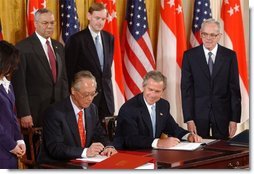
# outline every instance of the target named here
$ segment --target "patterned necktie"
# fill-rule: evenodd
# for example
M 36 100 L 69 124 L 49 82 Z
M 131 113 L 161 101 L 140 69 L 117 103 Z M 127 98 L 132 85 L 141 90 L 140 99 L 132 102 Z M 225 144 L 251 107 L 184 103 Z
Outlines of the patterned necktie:
M 208 55 L 208 63 L 210 74 L 210 76 L 212 76 L 213 68 L 213 62 L 212 57 L 213 53 L 211 52 L 209 52 Z
M 54 82 L 56 82 L 56 77 L 57 77 L 56 73 L 57 75 L 56 68 L 56 61 L 54 53 L 52 49 L 48 40 L 46 41 L 47 47 L 48 56 L 50 64 L 53 77 Z
M 97 52 L 98 55 L 101 68 L 102 72 L 103 70 L 104 58 L 102 45 L 99 40 L 99 36 L 98 34 L 95 38 L 95 44 Z
M 154 139 L 155 137 L 156 125 L 155 127 L 156 123 L 156 118 L 155 105 L 152 105 L 151 110 L 151 118 L 153 131 L 153 135 Z
M 81 143 L 81 147 L 82 147 L 84 148 L 86 143 L 86 139 L 85 128 L 83 122 L 83 111 L 80 111 L 78 114 L 79 118 L 78 116 L 78 127 L 80 138 Z

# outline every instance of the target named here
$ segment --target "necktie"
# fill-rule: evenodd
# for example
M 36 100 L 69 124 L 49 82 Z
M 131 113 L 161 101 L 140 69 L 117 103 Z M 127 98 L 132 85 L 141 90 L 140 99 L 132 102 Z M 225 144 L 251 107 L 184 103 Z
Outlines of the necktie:
M 156 125 L 155 127 L 156 123 L 156 117 L 155 106 L 154 104 L 151 108 L 151 117 L 153 132 L 153 137 L 155 137 Z
M 99 40 L 99 36 L 98 34 L 95 38 L 95 44 L 97 52 L 98 55 L 101 68 L 102 72 L 103 70 L 104 57 L 103 52 L 102 45 Z
M 213 68 L 213 64 L 212 57 L 213 53 L 211 52 L 209 52 L 208 55 L 208 63 L 210 74 L 212 77 Z
M 53 77 L 54 81 L 55 83 L 56 81 L 56 76 L 57 78 L 56 73 L 57 73 L 56 70 L 56 61 L 54 53 L 52 49 L 48 40 L 46 41 L 47 47 L 48 56 L 50 64 Z
M 86 143 L 86 139 L 85 128 L 83 122 L 83 111 L 80 111 L 78 114 L 78 128 L 81 142 L 81 146 L 84 148 Z

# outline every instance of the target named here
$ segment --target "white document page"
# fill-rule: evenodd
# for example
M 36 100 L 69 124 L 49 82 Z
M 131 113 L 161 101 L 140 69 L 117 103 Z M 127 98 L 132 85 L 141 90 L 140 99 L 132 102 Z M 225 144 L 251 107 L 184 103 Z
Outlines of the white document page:
M 108 158 L 107 156 L 95 155 L 97 156 L 91 157 L 78 158 L 75 160 L 78 160 L 88 162 L 100 162 Z

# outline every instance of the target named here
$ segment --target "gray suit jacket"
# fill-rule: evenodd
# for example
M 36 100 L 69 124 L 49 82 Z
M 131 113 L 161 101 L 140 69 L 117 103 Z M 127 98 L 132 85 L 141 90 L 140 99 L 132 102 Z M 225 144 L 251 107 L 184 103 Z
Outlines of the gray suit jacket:
M 41 126 L 43 117 L 42 115 L 44 110 L 51 104 L 64 98 L 68 95 L 68 86 L 65 63 L 64 54 L 64 49 L 62 45 L 57 41 L 52 39 L 52 44 L 56 56 L 57 72 L 57 79 L 56 83 L 53 82 L 53 78 L 49 63 L 47 59 L 46 55 L 40 42 L 38 37 L 34 34 L 18 43 L 16 46 L 21 52 L 21 61 L 18 68 L 14 73 L 12 81 L 14 89 L 16 100 L 17 114 L 19 118 L 28 115 L 32 115 L 35 126 Z

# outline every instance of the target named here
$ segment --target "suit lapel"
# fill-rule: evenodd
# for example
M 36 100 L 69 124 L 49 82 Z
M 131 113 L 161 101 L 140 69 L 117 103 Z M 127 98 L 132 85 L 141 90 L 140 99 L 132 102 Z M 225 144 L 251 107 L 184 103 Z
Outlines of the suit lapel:
M 216 55 L 215 62 L 213 68 L 213 69 L 212 79 L 214 79 L 218 73 L 223 64 L 224 61 L 224 57 L 222 53 L 221 47 L 222 46 L 218 45 L 218 50 Z
M 93 60 L 96 65 L 98 68 L 99 69 L 101 69 L 99 60 L 96 49 L 92 36 L 89 29 L 87 27 L 86 29 L 85 32 L 86 30 L 85 34 L 89 36 L 87 37 L 85 37 L 85 44 L 87 44 L 87 47 L 91 53 L 92 57 L 93 55 Z
M 140 115 L 142 118 L 146 127 L 147 127 L 149 131 L 149 134 L 152 138 L 153 136 L 153 131 L 152 124 L 150 116 L 150 114 L 143 98 L 143 92 L 142 95 L 139 95 L 140 111 Z
M 66 116 L 67 124 L 68 124 L 71 131 L 75 140 L 77 145 L 81 146 L 80 138 L 79 136 L 78 127 L 77 123 L 76 116 L 73 109 L 69 98 L 66 103 Z
M 202 70 L 208 79 L 210 79 L 210 74 L 208 65 L 206 61 L 206 57 L 203 49 L 203 45 L 200 45 L 196 53 L 197 53 L 198 63 L 200 66 Z M 201 55 L 199 54 L 202 53 Z
M 86 144 L 90 144 L 89 140 L 93 139 L 92 138 L 91 135 L 92 137 L 92 124 L 93 126 L 92 122 L 92 118 L 90 117 L 92 117 L 91 113 L 93 112 L 89 112 L 89 108 L 87 108 L 83 111 L 85 111 L 85 121 L 86 137 Z
M 103 45 L 104 59 L 103 70 L 105 70 L 108 64 L 108 60 L 110 60 L 107 56 L 109 55 L 105 53 L 109 53 L 109 45 L 108 44 L 104 44 L 106 40 L 106 37 L 103 31 L 101 31 L 102 45 Z
M 166 123 L 162 123 L 165 121 L 163 112 L 162 113 L 163 109 L 163 107 L 162 109 L 159 101 L 156 103 L 156 130 L 155 135 L 156 137 L 160 137 L 162 135 L 158 134 L 158 133 L 162 132 L 161 128 L 162 129 L 161 125 L 163 125 Z
M 62 69 L 62 63 L 63 65 L 60 54 L 59 53 L 59 49 L 56 45 L 54 41 L 52 39 L 52 44 L 55 54 L 56 58 L 57 72 L 57 79 L 59 79 L 61 75 Z
M 53 78 L 50 66 L 49 67 L 49 63 L 46 55 L 45 54 L 44 50 L 39 39 L 36 35 L 35 32 L 32 36 L 32 46 L 34 51 L 38 56 L 38 60 L 41 62 L 42 68 L 43 66 L 49 76 L 52 80 L 53 82 Z M 39 48 L 41 49 L 38 49 Z
M 11 87 L 11 83 L 9 87 L 9 92 L 7 93 L 4 87 L 2 86 L 4 85 L 0 85 L 0 91 L 2 94 L 3 95 L 7 97 L 7 98 L 10 102 L 12 106 L 13 109 L 15 104 L 15 99 L 12 86 Z

